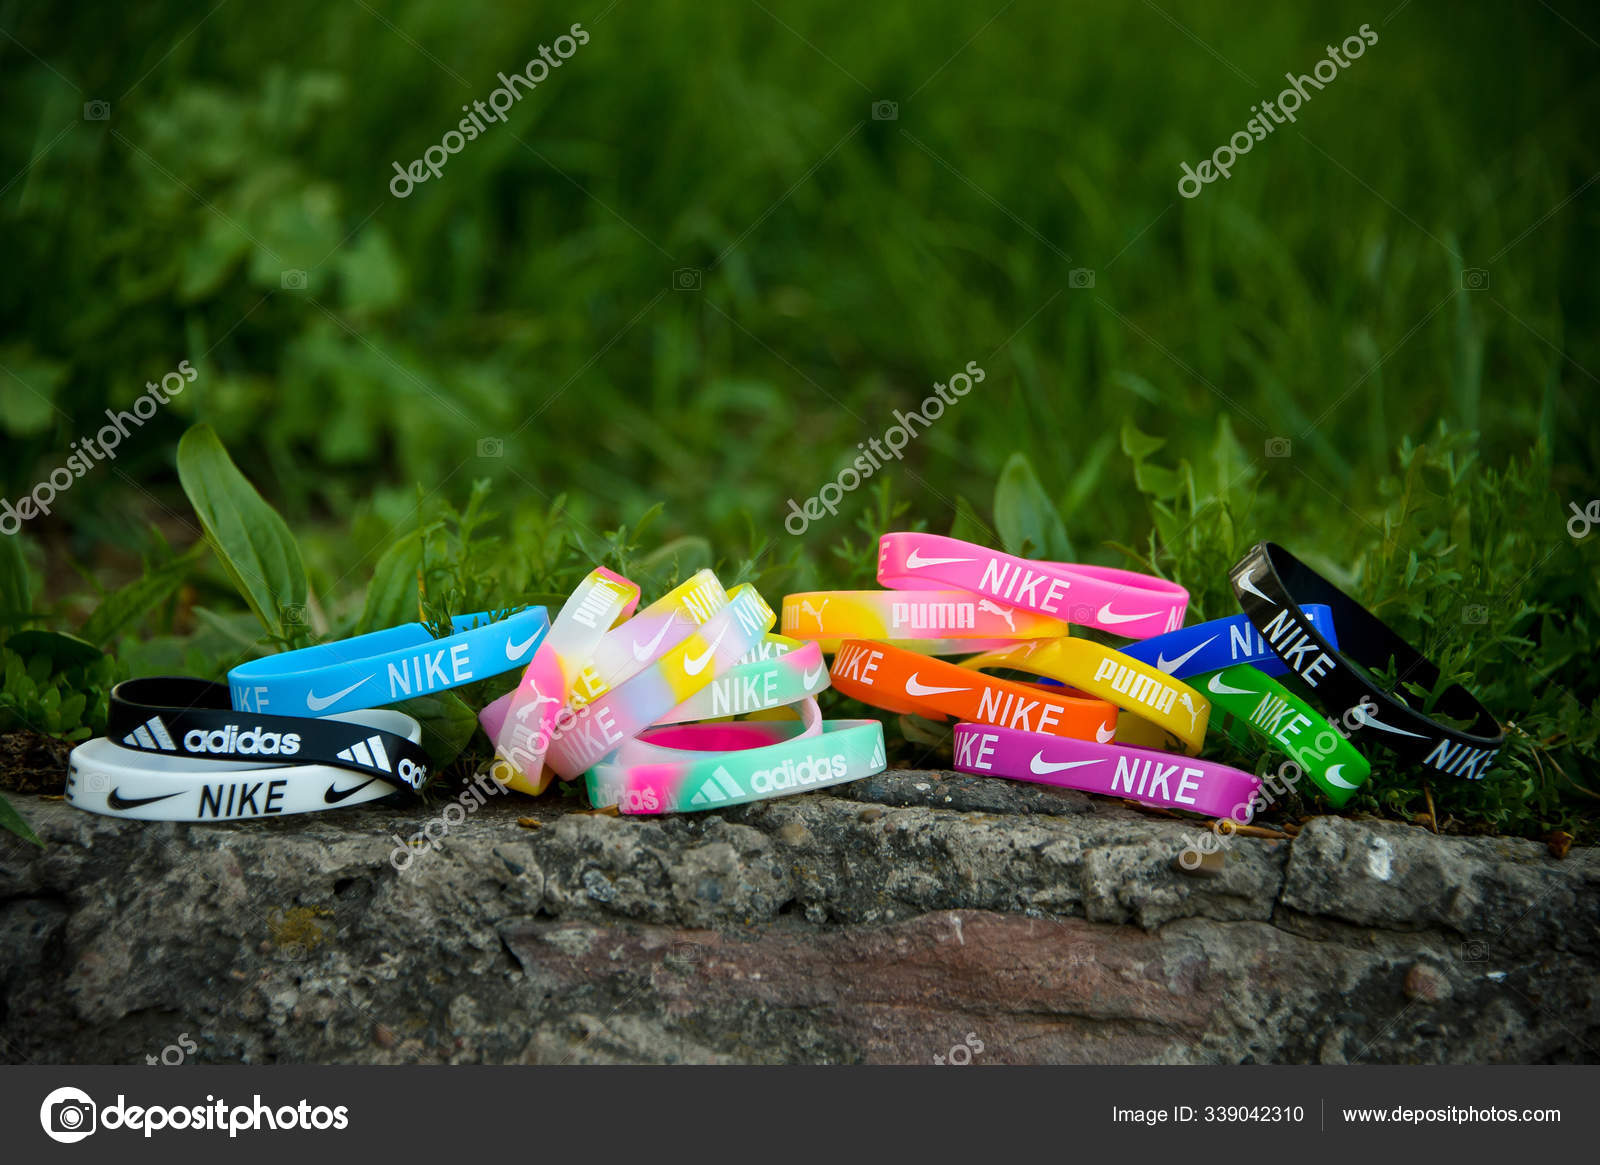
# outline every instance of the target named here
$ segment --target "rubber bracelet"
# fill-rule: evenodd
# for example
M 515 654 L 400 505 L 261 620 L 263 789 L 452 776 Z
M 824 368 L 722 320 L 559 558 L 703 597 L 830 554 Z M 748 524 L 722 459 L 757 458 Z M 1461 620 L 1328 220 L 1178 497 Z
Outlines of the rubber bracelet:
M 1250 664 L 1269 677 L 1284 675 L 1288 669 L 1245 616 L 1240 614 L 1187 627 L 1119 648 L 1123 653 L 1179 679 L 1206 674 L 1234 665 Z M 1312 624 L 1321 630 L 1336 647 L 1337 637 L 1330 608 L 1323 604 L 1308 604 L 1304 609 Z
M 606 568 L 596 566 L 574 590 L 551 623 L 550 631 L 536 650 L 516 689 L 483 709 L 478 717 L 487 735 L 495 742 L 496 762 L 490 770 L 495 779 L 512 788 L 533 795 L 542 793 L 551 779 L 544 769 L 544 759 L 555 717 L 567 703 L 573 680 L 590 660 L 599 643 L 620 616 L 624 618 L 635 609 L 641 591 L 637 585 Z
M 1471 724 L 1471 732 L 1451 728 L 1414 709 L 1368 678 L 1365 669 L 1380 670 L 1395 662 L 1400 680 L 1433 690 L 1441 680 L 1437 667 L 1356 601 L 1275 543 L 1261 542 L 1233 570 L 1231 581 L 1247 616 L 1289 668 L 1310 688 L 1317 704 L 1348 727 L 1359 746 L 1382 743 L 1402 758 L 1444 775 L 1476 780 L 1485 776 L 1504 742 L 1504 731 L 1492 715 L 1466 688 L 1454 683 L 1440 693 L 1434 705 L 1442 715 Z M 1331 606 L 1343 651 L 1308 620 L 1301 602 L 1319 602 Z
M 954 639 L 897 639 L 893 641 L 895 646 L 921 655 L 942 657 L 970 655 L 1011 646 L 1018 641 L 1009 637 L 996 638 Z M 810 639 L 818 645 L 826 655 L 836 655 L 842 644 L 851 640 L 836 638 Z
M 1104 700 L 1087 698 L 993 677 L 966 667 L 909 652 L 890 644 L 848 640 L 835 658 L 831 675 L 832 687 L 850 696 L 881 708 L 938 719 L 952 717 L 1060 735 L 1112 740 L 1118 715 L 1116 706 Z
M 1215 708 L 1224 713 L 1220 721 L 1223 731 L 1241 748 L 1259 749 L 1259 740 L 1264 738 L 1287 754 L 1337 808 L 1345 804 L 1370 776 L 1371 764 L 1338 729 L 1294 694 L 1253 666 L 1237 665 L 1196 680 L 1197 685 L 1210 695 Z
M 1028 560 L 952 538 L 913 532 L 894 532 L 881 536 L 878 575 L 880 584 L 898 589 L 921 589 L 933 585 L 959 587 L 1009 605 L 1075 623 L 1095 627 L 1123 637 L 1141 639 L 1181 627 L 1189 596 L 1187 590 L 1178 584 L 1134 572 L 1098 566 Z
M 397 792 L 398 787 L 386 780 L 327 765 L 268 766 L 241 762 L 201 760 L 164 753 L 134 753 L 104 738 L 95 738 L 71 750 L 64 798 L 68 803 L 90 812 L 129 819 L 183 821 L 239 820 L 329 810 L 381 799 Z M 420 726 L 408 716 L 388 709 L 351 714 L 351 722 L 420 738 Z
M 1210 716 L 1210 702 L 1191 686 L 1107 646 L 1082 639 L 1059 639 L 1020 644 L 963 661 L 962 668 L 1007 669 L 1025 671 L 1057 680 L 1083 694 L 1112 703 L 1132 714 L 1118 719 L 1122 727 L 1135 718 L 1146 720 L 1178 740 L 1187 753 L 1198 754 L 1203 744 Z
M 238 761 L 247 763 L 320 764 L 376 775 L 417 791 L 428 777 L 428 755 L 420 744 L 420 729 L 410 736 L 340 719 L 246 714 L 233 710 L 227 685 L 190 677 L 154 677 L 123 681 L 112 688 L 108 703 L 107 738 L 124 749 L 216 761 Z
M 995 602 L 989 598 L 963 590 L 861 590 L 857 591 L 803 592 L 787 595 L 782 605 L 782 629 L 785 635 L 814 640 L 868 639 L 877 641 L 938 638 L 951 639 L 998 638 L 1011 640 L 1051 638 L 1071 633 L 1066 621 Z
M 568 703 L 582 706 L 641 672 L 682 642 L 695 628 L 703 626 L 728 605 L 729 597 L 713 571 L 701 570 L 602 638 L 589 661 L 572 684 Z
M 633 739 L 625 742 L 603 763 L 625 767 L 662 761 L 684 759 L 684 753 L 700 754 L 735 751 L 763 746 L 788 737 L 809 737 L 819 734 L 824 720 L 815 697 L 803 697 L 794 707 L 799 726 L 795 728 L 795 721 L 756 720 L 750 721 L 682 723 L 654 725 Z
M 731 591 L 727 606 L 646 669 L 579 709 L 565 709 L 553 732 L 546 763 L 564 777 L 571 780 L 697 692 L 730 667 L 762 638 L 775 622 L 775 614 L 754 587 L 745 584 Z
M 1261 785 L 1260 778 L 1229 766 L 1145 748 L 1066 739 L 972 723 L 960 723 L 954 729 L 954 768 L 960 772 L 1028 781 L 1129 799 L 1153 806 L 1186 810 L 1215 817 L 1228 817 L 1241 824 L 1249 822 L 1254 810 L 1253 799 Z
M 703 689 L 657 719 L 657 724 L 672 724 L 756 713 L 797 703 L 828 688 L 828 669 L 819 646 L 814 643 L 802 644 L 789 639 L 793 649 L 764 660 L 742 661 L 719 676 Z M 767 641 L 779 638 L 769 635 Z
M 612 801 L 624 814 L 651 814 L 716 809 L 815 790 L 856 780 L 884 771 L 885 757 L 882 724 L 876 720 L 825 720 L 818 735 L 802 738 L 792 724 L 761 722 L 738 728 L 769 728 L 774 742 L 756 748 L 706 753 L 630 767 L 608 764 L 597 766 L 589 778 L 591 798 L 599 805 Z
M 423 623 L 411 623 L 342 640 L 259 658 L 233 668 L 227 675 L 233 704 L 238 711 L 319 715 L 380 706 L 482 680 L 528 663 L 549 625 L 545 607 L 531 607 L 496 622 L 488 612 L 452 617 L 453 634 L 435 639 Z

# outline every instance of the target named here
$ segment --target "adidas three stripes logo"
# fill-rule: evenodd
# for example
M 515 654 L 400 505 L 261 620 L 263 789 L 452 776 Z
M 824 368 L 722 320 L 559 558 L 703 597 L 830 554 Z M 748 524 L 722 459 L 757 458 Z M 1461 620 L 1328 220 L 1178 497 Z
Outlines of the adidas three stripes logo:
M 130 747 L 161 751 L 179 751 L 162 720 L 157 716 L 152 716 L 149 720 L 135 729 L 134 732 L 124 737 L 123 743 Z
M 338 758 L 370 768 L 392 773 L 394 770 L 379 736 L 373 735 L 363 742 L 358 742 L 350 747 L 335 753 Z

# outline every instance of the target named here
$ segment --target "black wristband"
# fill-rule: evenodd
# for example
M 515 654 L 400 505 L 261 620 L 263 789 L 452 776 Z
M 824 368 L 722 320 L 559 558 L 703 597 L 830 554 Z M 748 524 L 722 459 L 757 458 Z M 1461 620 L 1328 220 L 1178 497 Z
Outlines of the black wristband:
M 380 776 L 404 788 L 419 790 L 428 775 L 428 757 L 421 744 L 400 734 L 361 723 L 362 713 L 320 718 L 260 714 L 234 711 L 227 685 L 188 677 L 154 677 L 121 682 L 110 691 L 107 736 L 121 748 L 203 759 L 276 764 L 322 764 Z M 399 723 L 416 723 L 404 717 Z
M 1401 679 L 1432 690 L 1441 677 L 1433 664 L 1364 607 L 1275 543 L 1261 542 L 1251 549 L 1234 569 L 1230 580 L 1246 615 L 1272 649 L 1309 688 L 1325 712 L 1339 717 L 1359 745 L 1383 744 L 1404 759 L 1448 776 L 1482 779 L 1504 743 L 1504 731 L 1491 713 L 1466 689 L 1455 683 L 1440 694 L 1434 708 L 1447 717 L 1470 722 L 1471 730 L 1452 729 L 1415 710 L 1367 678 L 1355 664 L 1377 670 L 1395 660 Z M 1318 602 L 1330 606 L 1340 645 L 1336 649 L 1308 619 L 1301 605 Z

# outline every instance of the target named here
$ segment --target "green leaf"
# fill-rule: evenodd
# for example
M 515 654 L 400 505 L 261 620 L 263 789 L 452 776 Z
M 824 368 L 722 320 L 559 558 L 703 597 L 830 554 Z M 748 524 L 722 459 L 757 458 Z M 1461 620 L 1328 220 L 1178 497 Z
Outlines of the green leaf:
M 467 745 L 478 726 L 476 713 L 455 692 L 448 691 L 417 697 L 392 706 L 416 719 L 422 725 L 422 743 L 429 756 L 434 772 L 453 761 Z
M 31 611 L 31 593 L 28 573 L 20 535 L 0 536 L 0 626 L 21 624 Z
M 73 666 L 90 664 L 100 659 L 103 653 L 98 646 L 73 635 L 39 629 L 30 629 L 13 634 L 6 642 L 7 648 L 27 660 L 30 673 L 39 672 L 33 679 L 40 684 L 54 671 L 61 671 Z
M 1065 525 L 1042 486 L 1025 454 L 1017 452 L 1008 459 L 996 487 L 994 505 L 996 527 L 1005 550 L 1012 554 L 1069 562 L 1074 556 Z
M 178 445 L 177 465 L 180 482 L 198 516 L 209 542 L 243 599 L 271 635 L 285 636 L 282 612 L 287 607 L 303 607 L 308 593 L 307 578 L 298 545 L 285 522 L 239 471 L 210 425 L 198 424 L 185 433 Z
M 85 640 L 105 647 L 171 596 L 183 584 L 203 549 L 197 545 L 179 557 L 104 597 L 80 629 L 80 636 Z
M 43 849 L 43 843 L 23 818 L 17 812 L 4 797 L 0 795 L 0 827 Z
M 419 612 L 418 580 L 423 560 L 422 531 L 412 531 L 391 545 L 379 558 L 366 594 L 362 613 L 354 634 L 362 634 L 418 620 Z

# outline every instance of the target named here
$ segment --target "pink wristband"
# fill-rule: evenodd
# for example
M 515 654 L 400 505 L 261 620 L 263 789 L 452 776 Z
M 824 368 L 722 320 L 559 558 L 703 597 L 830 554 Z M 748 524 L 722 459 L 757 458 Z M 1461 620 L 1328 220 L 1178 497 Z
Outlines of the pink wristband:
M 881 536 L 878 582 L 897 589 L 925 589 L 936 586 L 957 587 L 1021 609 L 1098 628 L 1126 638 L 1146 638 L 1181 627 L 1189 596 L 1187 590 L 1177 584 L 1138 573 L 1107 567 L 1028 560 L 948 537 L 912 532 L 893 532 Z
M 1252 800 L 1262 784 L 1259 777 L 1228 766 L 1149 748 L 1093 742 L 970 723 L 959 723 L 954 730 L 954 769 L 975 775 L 1005 777 L 1129 799 L 1153 806 L 1186 810 L 1215 817 L 1229 817 L 1241 824 L 1249 822 L 1255 808 Z
M 525 671 L 517 688 L 483 709 L 478 719 L 495 744 L 497 759 L 491 774 L 512 788 L 535 795 L 544 791 L 550 778 L 542 772 L 553 723 L 569 697 L 572 682 L 614 623 L 632 613 L 641 592 L 636 584 L 605 567 L 595 567 L 563 605 Z

